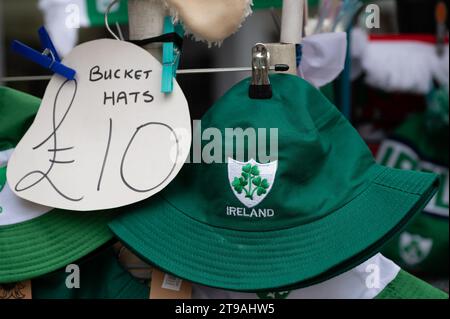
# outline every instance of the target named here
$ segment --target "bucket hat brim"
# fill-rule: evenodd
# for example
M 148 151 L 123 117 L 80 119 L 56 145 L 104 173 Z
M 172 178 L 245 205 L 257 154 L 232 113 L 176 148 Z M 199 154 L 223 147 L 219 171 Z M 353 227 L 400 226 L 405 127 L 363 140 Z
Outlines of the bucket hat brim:
M 321 278 L 335 276 L 375 254 L 386 241 L 403 228 L 413 215 L 421 210 L 435 193 L 438 185 L 437 175 L 427 173 L 399 170 L 376 165 L 377 175 L 364 190 L 343 206 L 323 217 L 309 223 L 289 228 L 271 231 L 241 231 L 211 226 L 190 217 L 170 204 L 162 195 L 137 204 L 132 212 L 119 216 L 108 225 L 123 243 L 149 263 L 177 276 L 199 284 L 225 289 L 243 291 L 256 291 L 295 286 L 299 287 L 306 286 L 322 281 Z
M 33 278 L 54 271 L 83 257 L 101 246 L 113 238 L 113 233 L 107 228 L 107 223 L 114 215 L 113 211 L 100 212 L 95 214 L 89 213 L 64 211 L 56 209 L 35 218 L 22 223 L 0 226 L 0 283 L 16 282 Z

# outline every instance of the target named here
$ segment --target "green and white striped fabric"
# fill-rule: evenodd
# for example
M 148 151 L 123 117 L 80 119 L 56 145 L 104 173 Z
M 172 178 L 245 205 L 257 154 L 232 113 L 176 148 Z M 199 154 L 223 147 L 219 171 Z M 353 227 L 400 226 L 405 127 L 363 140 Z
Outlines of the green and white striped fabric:
M 421 214 L 413 220 L 405 230 L 394 238 L 386 247 L 384 251 L 387 257 L 391 258 L 403 268 L 414 273 L 422 273 L 430 275 L 448 275 L 449 259 L 449 176 L 448 168 L 449 162 L 448 125 L 441 133 L 437 132 L 432 134 L 427 127 L 427 114 L 414 114 L 407 119 L 404 124 L 399 127 L 393 135 L 382 143 L 377 155 L 377 159 L 381 164 L 395 168 L 428 171 L 441 175 L 440 189 L 427 205 Z

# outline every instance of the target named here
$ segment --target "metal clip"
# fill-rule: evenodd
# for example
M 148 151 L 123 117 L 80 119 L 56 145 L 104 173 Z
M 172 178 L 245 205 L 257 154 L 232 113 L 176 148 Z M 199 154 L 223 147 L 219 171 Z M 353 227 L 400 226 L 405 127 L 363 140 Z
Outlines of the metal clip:
M 252 49 L 252 78 L 251 83 L 249 87 L 249 97 L 253 99 L 270 99 L 272 96 L 272 89 L 270 83 L 269 77 L 270 61 L 270 54 L 267 49 L 265 45 L 261 43 L 257 43 Z

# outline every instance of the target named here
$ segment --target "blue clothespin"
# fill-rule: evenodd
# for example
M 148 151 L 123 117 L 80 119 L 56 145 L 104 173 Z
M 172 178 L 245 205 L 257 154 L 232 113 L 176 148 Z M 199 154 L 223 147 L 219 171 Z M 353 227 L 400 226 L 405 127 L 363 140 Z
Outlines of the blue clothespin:
M 26 45 L 20 42 L 21 41 L 14 40 L 12 44 L 12 50 L 20 54 L 26 58 L 44 67 L 49 69 L 58 74 L 70 80 L 74 79 L 76 72 L 72 69 L 62 64 L 55 48 L 47 32 L 43 26 L 38 31 L 40 41 L 44 52 L 41 53 Z
M 174 42 L 164 42 L 163 45 L 163 53 L 162 60 L 163 68 L 162 72 L 161 93 L 171 93 L 173 89 L 173 78 L 176 77 L 176 71 L 178 67 L 180 56 L 181 48 L 178 48 Z M 166 16 L 164 19 L 163 33 L 170 33 L 175 32 L 182 37 L 184 36 L 184 29 L 182 25 L 178 23 L 179 24 L 173 25 L 171 16 Z

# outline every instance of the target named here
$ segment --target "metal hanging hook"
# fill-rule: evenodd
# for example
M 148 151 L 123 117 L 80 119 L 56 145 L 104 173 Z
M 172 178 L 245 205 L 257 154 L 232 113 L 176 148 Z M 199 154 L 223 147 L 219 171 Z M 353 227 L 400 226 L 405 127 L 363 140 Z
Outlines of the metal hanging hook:
M 115 38 L 115 39 L 124 41 L 123 36 L 119 25 L 116 21 L 116 26 L 118 30 L 120 37 L 120 38 L 113 32 L 109 25 L 108 16 L 110 12 L 112 7 L 120 1 L 121 0 L 112 0 L 108 6 L 107 7 L 104 16 L 105 25 L 110 34 Z

